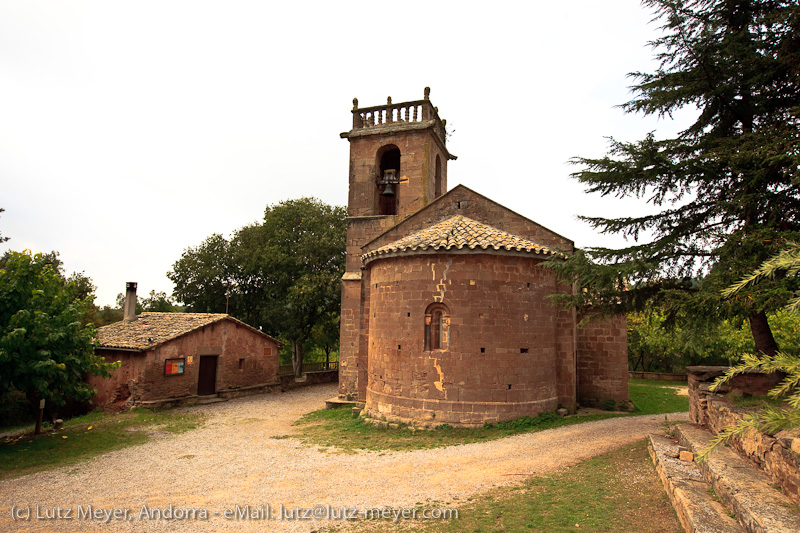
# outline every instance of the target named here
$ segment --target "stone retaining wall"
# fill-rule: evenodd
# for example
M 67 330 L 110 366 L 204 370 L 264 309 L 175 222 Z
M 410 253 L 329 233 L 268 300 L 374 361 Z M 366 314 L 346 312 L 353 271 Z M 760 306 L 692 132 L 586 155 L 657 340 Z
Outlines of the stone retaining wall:
M 669 373 L 649 372 L 629 371 L 628 374 L 629 379 L 661 380 L 662 381 L 687 381 L 687 374 L 683 373 Z
M 707 426 L 710 431 L 718 433 L 731 424 L 735 423 L 747 414 L 747 410 L 736 406 L 727 400 L 726 396 L 750 396 L 763 395 L 783 378 L 779 375 L 749 374 L 738 376 L 714 394 L 708 390 L 716 378 L 724 373 L 727 367 L 687 367 L 690 408 L 690 422 Z M 769 435 L 752 430 L 743 436 L 732 439 L 730 446 L 755 464 L 771 478 L 796 503 L 800 504 L 800 439 L 800 433 L 792 434 L 785 432 Z
M 279 376 L 279 380 L 281 384 L 281 390 L 285 391 L 300 387 L 305 386 L 323 383 L 334 383 L 338 381 L 339 371 L 337 370 L 329 370 L 331 371 L 310 372 L 304 373 L 303 377 L 298 381 L 296 380 L 294 375 L 283 376 Z

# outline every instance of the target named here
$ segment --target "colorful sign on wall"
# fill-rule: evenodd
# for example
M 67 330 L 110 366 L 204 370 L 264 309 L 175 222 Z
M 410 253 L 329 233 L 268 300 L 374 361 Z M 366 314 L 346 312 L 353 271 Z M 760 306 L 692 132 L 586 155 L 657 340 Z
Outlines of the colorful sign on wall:
M 180 358 L 176 359 L 165 359 L 165 367 L 164 376 L 175 376 L 184 374 L 185 358 Z

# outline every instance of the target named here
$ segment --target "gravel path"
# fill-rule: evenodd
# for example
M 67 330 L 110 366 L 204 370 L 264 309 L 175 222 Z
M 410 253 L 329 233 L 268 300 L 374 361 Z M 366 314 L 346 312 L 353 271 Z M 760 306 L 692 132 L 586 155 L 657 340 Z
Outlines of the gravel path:
M 388 506 L 393 508 L 456 507 L 462 499 L 493 486 L 518 482 L 526 476 L 547 473 L 641 439 L 660 428 L 664 415 L 618 418 L 566 427 L 492 441 L 430 450 L 403 452 L 364 452 L 349 456 L 302 445 L 292 437 L 291 423 L 305 413 L 323 407 L 325 399 L 336 395 L 336 385 L 321 385 L 279 394 L 269 394 L 191 408 L 207 414 L 207 422 L 201 429 L 148 442 L 144 445 L 110 453 L 81 464 L 0 482 L 0 531 L 311 531 L 325 525 L 319 520 L 279 520 L 281 504 L 287 509 L 329 505 L 337 513 L 344 507 L 363 509 Z M 195 518 L 149 519 L 140 514 L 144 505 L 151 511 L 195 509 Z M 225 519 L 226 508 L 235 513 L 237 504 L 241 512 L 248 504 L 250 513 L 262 513 L 268 504 L 275 519 Z M 90 508 L 119 512 L 108 521 L 80 518 L 76 514 Z M 41 516 L 71 507 L 71 519 L 36 519 L 36 504 Z M 26 504 L 32 512 L 30 521 L 12 521 L 12 506 L 26 514 Z M 685 415 L 670 415 L 670 420 L 685 419 Z M 210 515 L 202 521 L 203 509 Z

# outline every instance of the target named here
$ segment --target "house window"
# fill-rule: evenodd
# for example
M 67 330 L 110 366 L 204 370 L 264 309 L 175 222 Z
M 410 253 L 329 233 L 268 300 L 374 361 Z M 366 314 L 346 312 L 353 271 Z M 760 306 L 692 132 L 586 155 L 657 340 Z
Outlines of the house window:
M 425 315 L 425 351 L 443 350 L 449 348 L 449 336 L 450 316 L 449 309 L 444 304 L 438 303 L 433 303 L 427 309 Z

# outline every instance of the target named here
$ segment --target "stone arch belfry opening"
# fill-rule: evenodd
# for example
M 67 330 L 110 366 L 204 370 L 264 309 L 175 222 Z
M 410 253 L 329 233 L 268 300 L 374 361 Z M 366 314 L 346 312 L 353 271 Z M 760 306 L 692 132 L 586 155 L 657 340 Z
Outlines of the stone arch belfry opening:
M 396 146 L 392 144 L 381 147 L 378 151 L 376 159 L 376 165 L 378 170 L 376 178 L 376 202 L 378 206 L 377 215 L 396 215 L 399 198 L 399 177 L 402 173 L 401 162 L 401 150 Z
M 554 307 L 550 294 L 571 291 L 544 262 L 561 259 L 575 250 L 572 241 L 461 185 L 448 191 L 448 162 L 455 159 L 446 146 L 446 125 L 431 102 L 428 87 L 423 99 L 361 108 L 353 99 L 353 129 L 340 135 L 350 143 L 348 220 L 346 270 L 343 276 L 340 341 L 339 397 L 356 402 L 366 417 L 419 425 L 479 426 L 563 407 L 573 410 L 577 403 L 627 402 L 627 333 L 624 318 L 601 321 L 582 331 L 575 311 Z
M 349 200 L 348 210 L 350 216 L 387 216 L 406 217 L 430 203 L 447 189 L 447 161 L 457 159 L 446 148 L 446 122 L 439 117 L 438 110 L 430 101 L 430 90 L 426 87 L 423 99 L 398 103 L 393 103 L 390 96 L 385 105 L 359 107 L 358 99 L 353 100 L 353 129 L 340 135 L 350 142 Z M 394 196 L 395 213 L 383 213 L 384 205 L 380 199 Z M 385 170 L 395 170 L 395 176 L 385 177 Z M 388 181 L 392 181 L 389 195 L 385 194 Z

